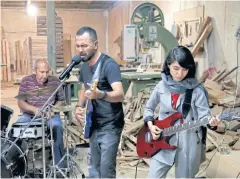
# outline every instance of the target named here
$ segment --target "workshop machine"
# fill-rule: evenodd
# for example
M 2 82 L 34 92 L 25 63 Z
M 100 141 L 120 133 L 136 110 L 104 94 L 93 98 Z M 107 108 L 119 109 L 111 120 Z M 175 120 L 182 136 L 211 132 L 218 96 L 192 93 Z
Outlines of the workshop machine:
M 131 18 L 131 25 L 124 25 L 122 49 L 123 53 L 123 60 L 128 61 L 133 67 L 139 65 L 136 72 L 123 72 L 122 75 L 124 90 L 126 92 L 131 82 L 133 83 L 133 89 L 132 93 L 135 97 L 139 91 L 144 88 L 149 84 L 161 80 L 160 72 L 160 68 L 150 70 L 146 69 L 149 67 L 154 66 L 158 67 L 162 65 L 152 65 L 155 64 L 161 64 L 162 58 L 164 59 L 170 50 L 178 45 L 177 39 L 164 27 L 164 17 L 162 12 L 159 7 L 152 3 L 143 3 L 135 8 Z M 154 48 L 155 55 L 151 52 Z

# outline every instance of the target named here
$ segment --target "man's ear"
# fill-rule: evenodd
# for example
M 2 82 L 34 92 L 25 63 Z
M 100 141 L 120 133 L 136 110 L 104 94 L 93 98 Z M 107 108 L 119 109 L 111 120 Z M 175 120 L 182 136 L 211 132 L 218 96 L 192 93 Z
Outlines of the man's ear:
M 94 44 L 95 47 L 98 47 L 98 41 L 95 41 Z

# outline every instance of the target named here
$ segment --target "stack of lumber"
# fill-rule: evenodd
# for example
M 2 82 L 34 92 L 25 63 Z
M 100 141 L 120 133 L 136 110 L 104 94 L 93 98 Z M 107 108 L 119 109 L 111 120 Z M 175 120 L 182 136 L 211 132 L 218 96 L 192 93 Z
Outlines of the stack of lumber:
M 2 39 L 1 42 L 1 49 L 2 47 L 1 52 L 2 52 L 1 55 L 1 81 L 8 82 L 13 80 L 11 79 L 15 78 L 12 76 L 11 67 L 10 54 L 9 43 L 6 39 Z
M 64 144 L 66 147 L 66 141 L 68 142 L 68 146 L 70 147 L 74 147 L 79 144 L 89 143 L 87 139 L 84 139 L 83 132 L 83 126 L 77 121 L 75 120 L 77 119 L 73 119 L 72 121 L 71 119 L 71 123 L 69 123 L 67 128 L 68 134 L 68 140 L 66 140 L 65 131 L 66 133 L 65 127 L 63 124 L 64 128 L 64 135 L 63 133 L 64 140 Z
M 30 53 L 29 48 L 28 41 L 28 37 L 23 43 L 23 45 L 22 46 L 20 41 L 15 41 L 15 50 L 16 54 L 15 61 L 15 66 L 16 72 L 18 76 L 21 75 L 27 75 L 31 73 L 32 72 L 32 68 L 29 53 Z
M 56 17 L 55 21 L 56 39 L 56 68 L 59 68 L 64 67 L 64 62 L 63 45 L 63 21 L 61 17 Z M 38 16 L 37 19 L 37 36 L 42 37 L 47 37 L 47 20 L 46 16 Z M 46 49 L 47 51 L 47 48 Z

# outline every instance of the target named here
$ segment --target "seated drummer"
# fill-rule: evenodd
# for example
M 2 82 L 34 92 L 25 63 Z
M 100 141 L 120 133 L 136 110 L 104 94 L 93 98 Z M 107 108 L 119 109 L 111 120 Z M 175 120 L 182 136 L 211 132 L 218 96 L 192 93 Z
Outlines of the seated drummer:
M 41 88 L 45 88 L 50 87 L 56 88 L 60 84 L 60 80 L 57 77 L 49 75 L 50 67 L 47 60 L 40 59 L 35 61 L 34 68 L 35 74 L 24 77 L 20 85 L 19 91 L 19 95 L 23 94 L 29 91 L 34 90 Z M 26 99 L 22 100 L 18 99 L 18 105 L 22 113 L 22 115 L 18 118 L 17 122 L 19 123 L 26 122 L 30 122 L 34 115 L 38 114 L 40 109 L 44 104 L 50 97 L 52 93 L 52 92 L 36 95 L 26 95 Z M 54 145 L 55 161 L 56 166 L 64 154 L 63 136 L 62 123 L 61 119 L 59 114 L 55 114 L 52 119 L 47 121 L 48 126 L 52 123 L 53 131 Z M 63 88 L 60 89 L 56 94 L 51 100 L 48 104 L 58 105 L 58 106 L 63 104 L 65 99 Z M 59 166 L 60 168 L 64 168 L 63 161 Z

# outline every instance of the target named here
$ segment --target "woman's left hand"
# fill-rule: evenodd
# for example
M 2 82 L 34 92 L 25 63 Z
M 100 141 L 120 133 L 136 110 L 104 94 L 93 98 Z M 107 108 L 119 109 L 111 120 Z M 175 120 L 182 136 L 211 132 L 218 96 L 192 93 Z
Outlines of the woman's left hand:
M 220 124 L 221 120 L 216 116 L 217 117 L 212 117 L 209 122 L 209 125 L 213 127 L 216 126 L 218 126 Z

